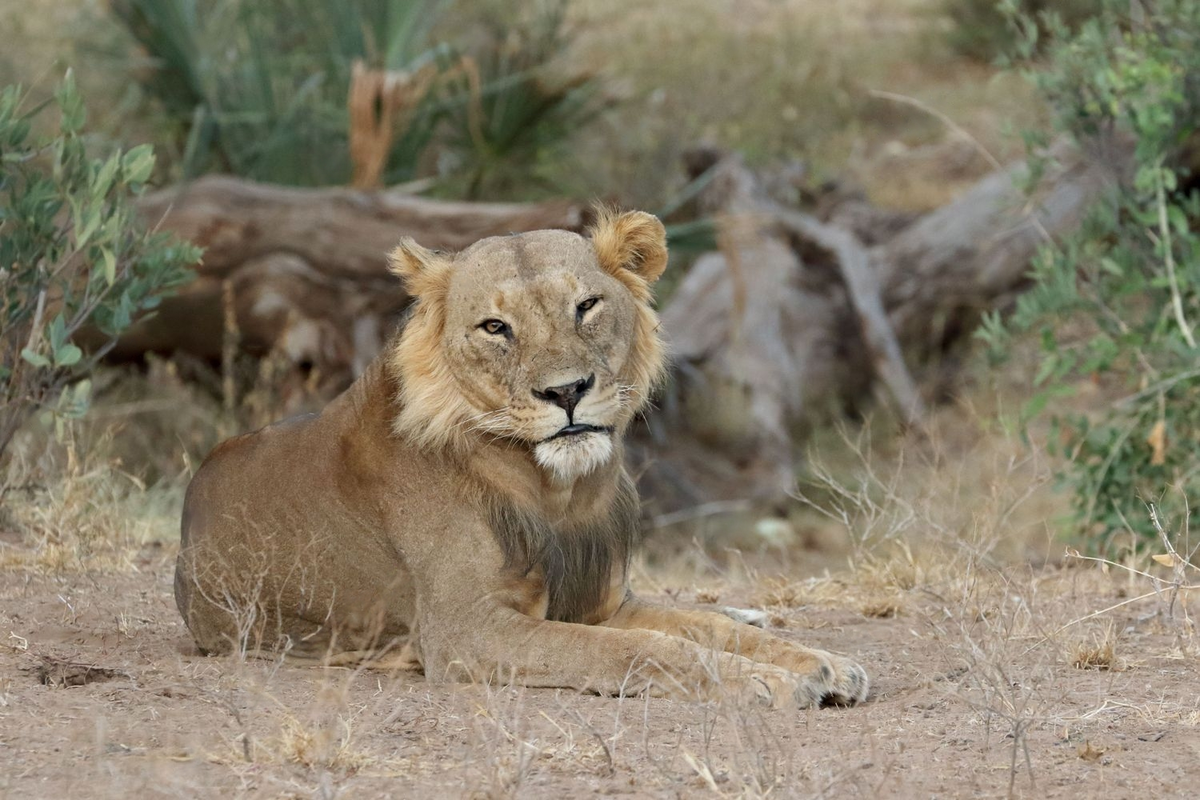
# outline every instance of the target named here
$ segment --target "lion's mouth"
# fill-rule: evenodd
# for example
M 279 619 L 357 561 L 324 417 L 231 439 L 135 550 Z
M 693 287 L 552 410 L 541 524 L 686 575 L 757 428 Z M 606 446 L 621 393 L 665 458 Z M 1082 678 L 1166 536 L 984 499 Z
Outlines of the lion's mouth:
M 544 441 L 552 441 L 557 439 L 589 433 L 603 433 L 610 434 L 614 431 L 612 427 L 597 426 L 581 423 L 573 423 L 561 429 Z

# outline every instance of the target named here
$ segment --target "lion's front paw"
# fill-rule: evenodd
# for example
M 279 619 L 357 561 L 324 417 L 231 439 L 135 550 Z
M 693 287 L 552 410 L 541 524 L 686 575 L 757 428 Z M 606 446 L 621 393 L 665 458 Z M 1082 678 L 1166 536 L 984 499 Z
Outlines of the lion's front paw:
M 829 692 L 822 698 L 822 702 L 840 705 L 848 705 L 857 703 L 865 700 L 869 691 L 869 680 L 865 671 L 860 665 L 850 659 L 826 653 L 833 670 L 833 677 L 829 684 Z
M 869 690 L 869 682 L 865 670 L 854 661 L 822 651 L 807 651 L 804 666 L 795 670 L 800 680 L 796 690 L 796 701 L 801 708 L 817 705 L 849 705 L 865 700 Z
M 744 671 L 733 680 L 726 682 L 725 690 L 734 688 L 743 699 L 774 708 L 794 707 L 805 708 L 823 705 L 851 705 L 865 700 L 869 690 L 868 677 L 862 667 L 852 660 L 823 651 L 797 647 L 790 655 L 785 665 L 756 663 L 753 670 Z
M 727 697 L 731 688 L 742 701 L 775 709 L 812 706 L 813 702 L 805 686 L 803 676 L 768 665 L 758 664 L 753 671 L 743 673 L 732 680 L 726 679 L 723 690 Z
M 758 669 L 737 682 L 743 698 L 773 708 L 806 708 L 823 705 L 851 705 L 865 700 L 869 690 L 869 681 L 863 668 L 851 660 L 819 651 L 813 651 L 811 667 L 802 672 L 777 669 Z

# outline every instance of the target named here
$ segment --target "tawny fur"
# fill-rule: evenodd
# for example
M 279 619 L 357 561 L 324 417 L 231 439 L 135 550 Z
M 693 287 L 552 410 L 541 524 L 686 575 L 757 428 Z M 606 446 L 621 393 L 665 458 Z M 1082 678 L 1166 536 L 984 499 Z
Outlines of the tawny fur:
M 400 386 L 399 409 L 394 426 L 396 434 L 422 446 L 437 448 L 452 447 L 461 449 L 469 446 L 469 433 L 463 427 L 473 412 L 455 389 L 452 373 L 453 367 L 445 358 L 441 345 L 445 321 L 446 293 L 449 287 L 450 265 L 448 260 L 423 248 L 410 238 L 405 238 L 389 256 L 391 271 L 400 277 L 416 300 L 402 335 L 391 350 L 390 361 L 393 374 L 407 376 Z
M 321 414 L 286 422 L 225 442 L 208 457 L 188 488 L 175 586 L 177 603 L 199 647 L 206 652 L 283 653 L 294 658 L 375 665 L 418 665 L 430 680 L 503 678 L 534 686 L 702 697 L 731 692 L 779 706 L 864 699 L 868 683 L 860 667 L 844 658 L 802 647 L 721 614 L 659 607 L 639 600 L 628 589 L 628 563 L 639 534 L 636 492 L 623 464 L 622 435 L 662 378 L 665 361 L 650 289 L 667 264 L 665 231 L 650 214 L 604 212 L 587 238 L 554 230 L 484 240 L 458 254 L 433 253 L 406 239 L 392 254 L 391 266 L 415 298 L 412 312 L 383 357 Z

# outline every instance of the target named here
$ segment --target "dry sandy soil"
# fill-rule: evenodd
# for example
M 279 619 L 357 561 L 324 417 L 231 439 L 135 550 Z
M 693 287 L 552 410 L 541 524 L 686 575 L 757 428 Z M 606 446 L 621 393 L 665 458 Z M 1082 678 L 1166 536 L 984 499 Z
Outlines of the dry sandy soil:
M 873 677 L 872 695 L 864 706 L 791 712 L 633 697 L 620 699 L 494 686 L 428 684 L 421 676 L 296 667 L 198 656 L 173 606 L 170 546 L 143 548 L 130 571 L 105 574 L 0 571 L 0 797 L 573 797 L 589 794 L 638 796 L 1137 797 L 1194 797 L 1200 782 L 1200 673 L 1195 642 L 1181 608 L 1153 595 L 1059 631 L 1060 627 L 1152 589 L 1146 578 L 1088 564 L 1039 570 L 946 571 L 897 562 L 836 577 L 675 588 L 643 567 L 638 576 L 643 589 L 669 602 L 716 602 L 768 608 L 781 635 L 857 656 Z

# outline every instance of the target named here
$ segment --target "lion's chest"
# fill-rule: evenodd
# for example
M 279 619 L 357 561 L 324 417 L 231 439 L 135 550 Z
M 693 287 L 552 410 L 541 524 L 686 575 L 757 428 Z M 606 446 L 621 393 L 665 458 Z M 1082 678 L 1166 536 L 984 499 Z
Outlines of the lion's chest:
M 539 569 L 524 575 L 514 575 L 507 581 L 506 592 L 509 597 L 508 603 L 515 609 L 524 615 L 540 619 L 546 618 L 549 610 L 550 596 L 546 588 L 544 576 Z
M 566 530 L 557 529 L 534 516 L 509 510 L 492 514 L 492 529 L 503 555 L 509 582 L 508 586 L 514 607 L 531 616 L 565 622 L 596 622 L 607 618 L 613 605 L 619 606 L 630 547 L 629 534 L 609 524 L 580 527 Z

